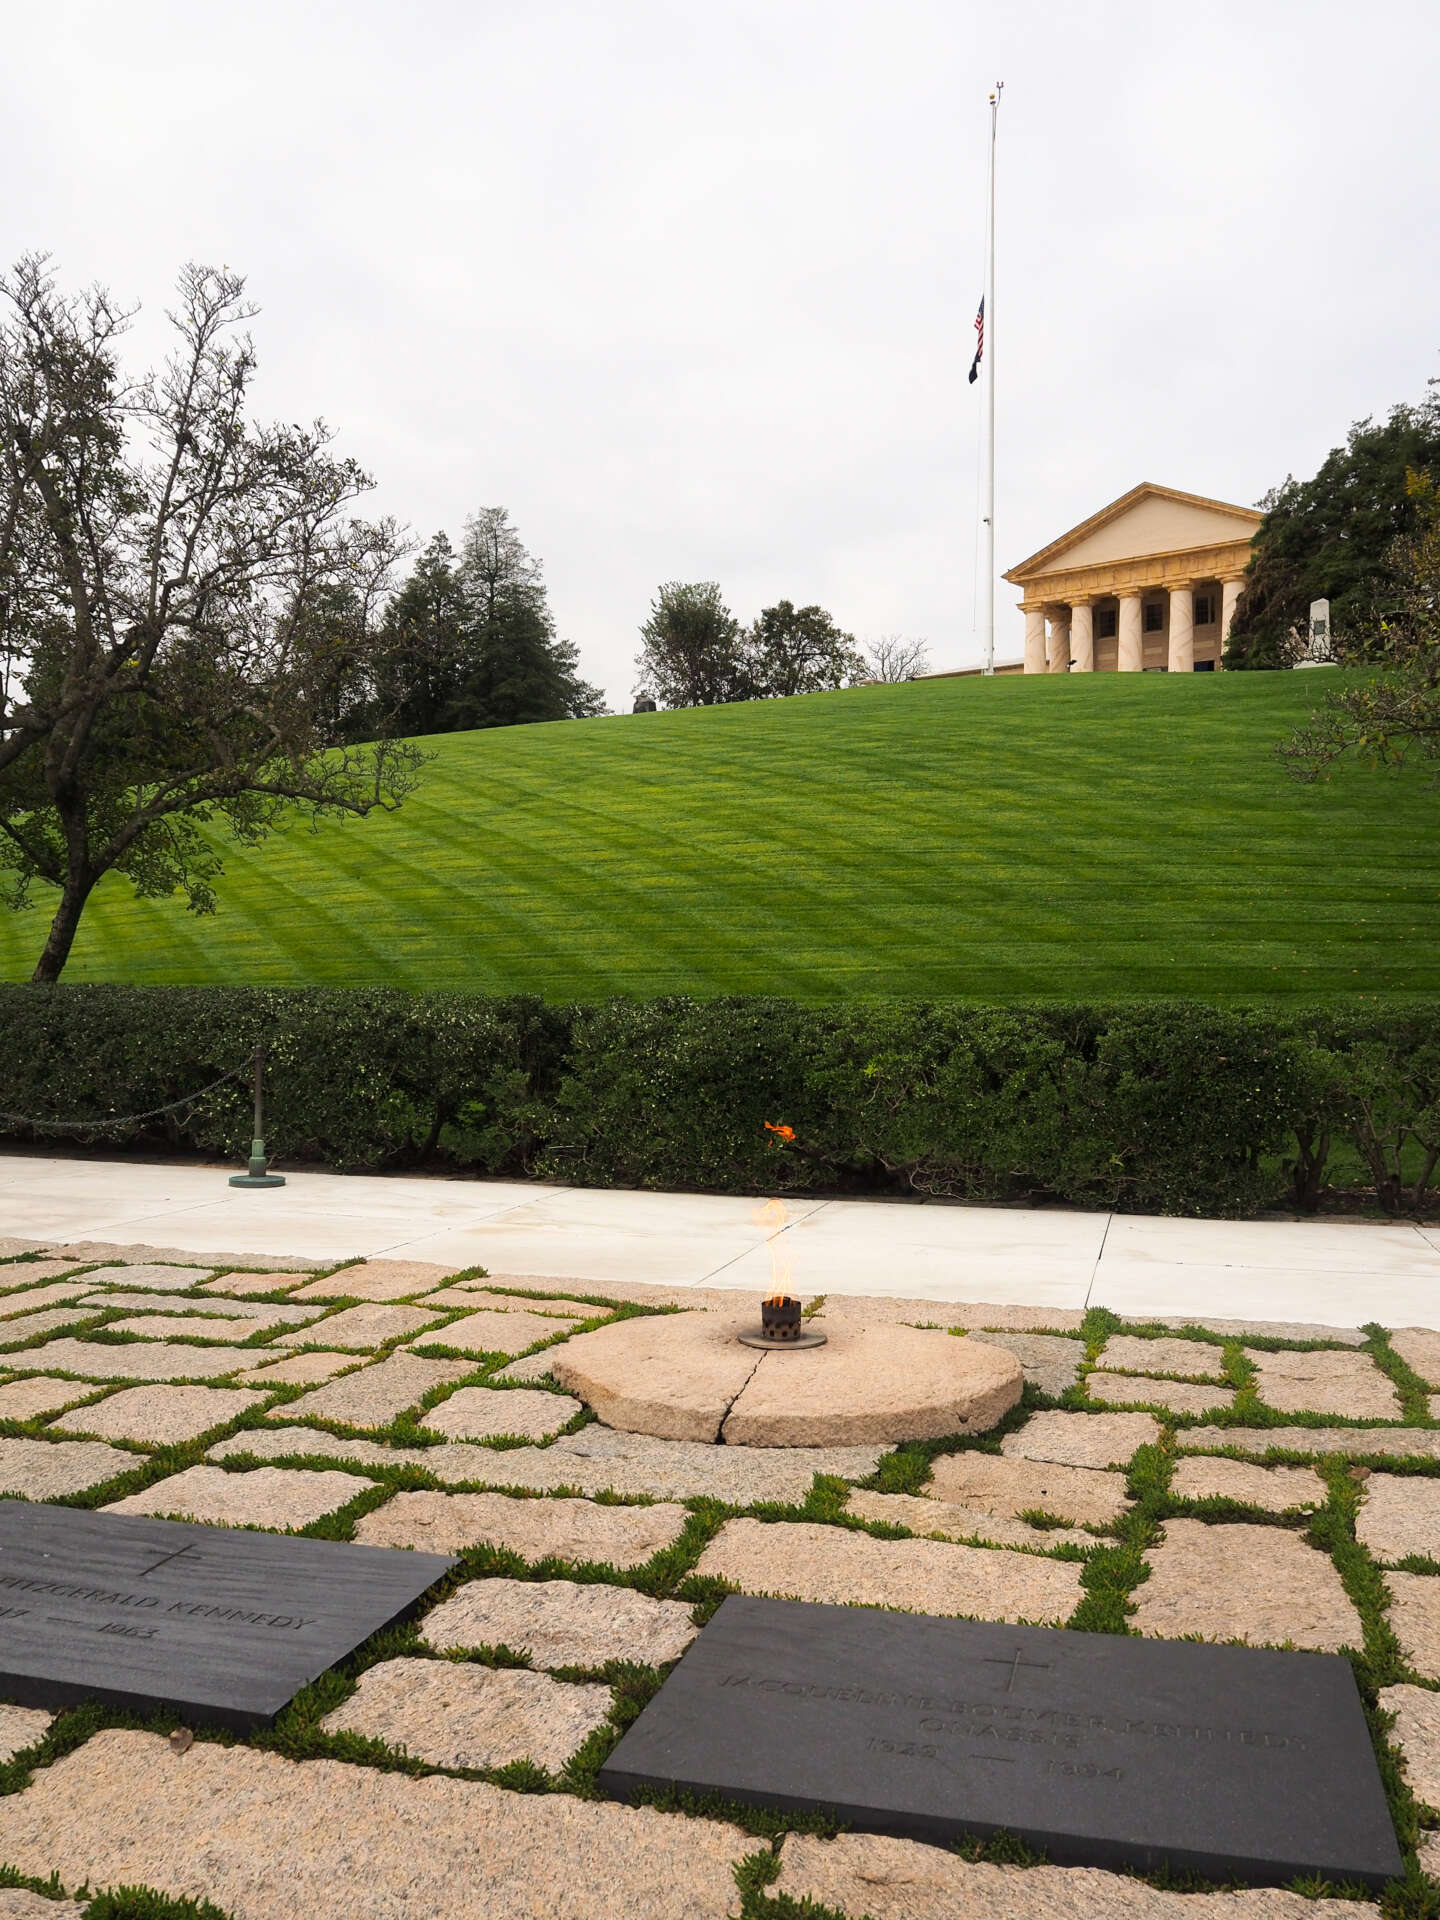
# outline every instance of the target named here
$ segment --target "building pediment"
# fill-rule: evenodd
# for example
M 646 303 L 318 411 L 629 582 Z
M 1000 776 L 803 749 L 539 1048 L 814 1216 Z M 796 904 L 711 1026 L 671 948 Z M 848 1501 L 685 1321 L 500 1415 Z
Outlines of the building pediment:
M 1222 548 L 1241 542 L 1247 548 L 1264 515 L 1260 511 L 1174 490 L 1151 483 L 1142 483 L 1004 574 L 1005 579 L 1024 586 L 1054 574 L 1073 574 L 1076 570 Z

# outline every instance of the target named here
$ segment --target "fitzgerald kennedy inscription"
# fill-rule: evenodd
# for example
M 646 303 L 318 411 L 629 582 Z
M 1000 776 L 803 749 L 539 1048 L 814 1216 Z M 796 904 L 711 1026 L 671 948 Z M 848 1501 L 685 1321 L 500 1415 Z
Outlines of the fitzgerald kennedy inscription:
M 622 1799 L 643 1785 L 680 1787 L 786 1809 L 825 1808 L 858 1828 L 945 1843 L 962 1834 L 1011 1830 L 1061 1864 L 1177 1869 L 1275 1884 L 1310 1873 L 1380 1885 L 1402 1867 L 1352 1671 L 1341 1657 L 1165 1642 L 730 1596 L 602 1768 L 600 1784 Z
M 448 1557 L 0 1500 L 0 1693 L 21 1704 L 55 1707 L 90 1697 L 146 1712 L 162 1707 L 238 1730 L 269 1722 L 297 1691 L 398 1615 L 455 1563 Z

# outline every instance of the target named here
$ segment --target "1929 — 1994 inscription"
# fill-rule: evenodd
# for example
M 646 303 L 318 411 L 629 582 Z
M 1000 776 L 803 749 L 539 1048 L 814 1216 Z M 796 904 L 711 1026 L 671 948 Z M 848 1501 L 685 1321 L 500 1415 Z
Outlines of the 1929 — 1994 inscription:
M 270 1722 L 296 1692 L 397 1616 L 455 1563 L 448 1557 L 0 1500 L 0 1694 L 22 1705 L 60 1707 L 89 1697 L 146 1713 L 162 1707 L 239 1731 Z
M 1309 1873 L 1379 1885 L 1403 1869 L 1352 1671 L 1344 1658 L 1006 1626 L 730 1596 L 610 1757 L 599 1782 L 622 1799 L 643 1786 L 672 1786 L 785 1809 L 823 1809 L 862 1829 L 945 1843 L 964 1833 L 1014 1832 L 1061 1864 L 1184 1870 L 1275 1884 Z

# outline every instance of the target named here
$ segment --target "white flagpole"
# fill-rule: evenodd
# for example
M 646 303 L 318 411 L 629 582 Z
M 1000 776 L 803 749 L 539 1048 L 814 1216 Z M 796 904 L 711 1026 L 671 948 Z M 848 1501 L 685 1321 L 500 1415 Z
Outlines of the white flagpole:
M 1004 82 L 998 81 L 989 97 L 991 113 L 985 263 L 982 365 L 985 457 L 981 510 L 984 533 L 983 549 L 984 675 L 994 674 L 995 594 L 995 338 L 995 174 L 998 109 Z

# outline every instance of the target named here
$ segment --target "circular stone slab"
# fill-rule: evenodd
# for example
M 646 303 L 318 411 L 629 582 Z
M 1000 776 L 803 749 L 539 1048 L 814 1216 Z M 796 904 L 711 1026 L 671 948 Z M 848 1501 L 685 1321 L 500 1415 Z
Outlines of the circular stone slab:
M 737 1339 L 748 1323 L 708 1313 L 625 1320 L 573 1339 L 556 1350 L 551 1370 L 558 1381 L 586 1401 L 605 1425 L 664 1439 L 704 1440 L 751 1446 L 865 1445 L 983 1431 L 995 1425 L 1022 1395 L 1022 1363 L 1006 1350 L 951 1336 L 894 1325 L 834 1328 L 823 1349 L 758 1353 Z

